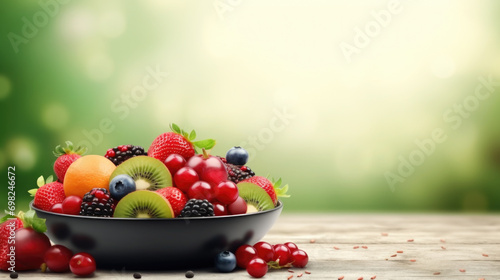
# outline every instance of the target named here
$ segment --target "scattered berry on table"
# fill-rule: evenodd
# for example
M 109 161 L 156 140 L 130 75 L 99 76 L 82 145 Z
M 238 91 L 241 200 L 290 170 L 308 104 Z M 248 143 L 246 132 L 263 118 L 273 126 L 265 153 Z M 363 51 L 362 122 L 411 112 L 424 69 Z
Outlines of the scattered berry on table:
M 268 270 L 268 266 L 266 262 L 262 259 L 258 257 L 251 259 L 246 268 L 247 271 L 252 277 L 259 278 L 263 277 L 267 272 Z
M 231 252 L 227 251 L 226 251 L 219 253 L 216 257 L 215 262 L 215 266 L 219 271 L 224 272 L 229 272 L 233 271 L 236 267 L 236 259 L 235 255 Z
M 69 266 L 72 273 L 78 276 L 88 276 L 92 274 L 96 269 L 96 263 L 94 259 L 90 254 L 86 253 L 77 253 L 71 258 Z
M 147 155 L 147 152 L 145 152 L 143 147 L 139 146 L 129 145 L 122 145 L 109 149 L 108 149 L 105 155 L 105 157 L 109 159 L 111 161 L 117 166 L 123 162 L 128 159 L 136 156 Z
M 273 260 L 274 261 L 278 262 L 279 266 L 284 266 L 290 262 L 292 261 L 292 256 L 289 248 L 283 244 L 278 244 L 273 246 L 274 251 L 274 255 Z
M 133 275 L 134 279 L 141 279 L 142 277 L 143 276 L 139 273 L 134 273 Z
M 188 271 L 185 273 L 185 277 L 188 278 L 193 278 L 194 276 L 194 272 L 192 271 Z
M 248 245 L 242 245 L 237 249 L 235 253 L 238 267 L 242 268 L 246 268 L 248 264 L 253 258 L 257 257 L 257 253 L 256 249 L 252 246 Z
M 47 266 L 52 272 L 66 272 L 70 270 L 69 265 L 70 260 L 73 256 L 73 252 L 64 246 L 60 245 L 52 245 L 45 253 L 44 258 L 44 262 Z
M 247 163 L 249 156 L 248 152 L 243 148 L 240 147 L 240 146 L 236 146 L 232 148 L 226 153 L 226 159 L 228 163 L 236 165 L 241 166 L 245 165 Z
M 181 212 L 179 216 L 180 217 L 199 217 L 214 216 L 214 213 L 213 206 L 208 200 L 190 199 L 186 204 L 184 208 Z
M 10 278 L 13 279 L 17 279 L 18 277 L 18 273 L 16 272 L 11 272 L 10 274 Z
M 283 244 L 288 247 L 291 253 L 292 253 L 297 250 L 298 250 L 298 246 L 295 243 L 291 242 L 287 242 Z
M 299 249 L 295 251 L 291 254 L 292 264 L 294 267 L 301 268 L 305 267 L 307 264 L 309 259 L 307 253 L 304 251 Z
M 114 201 L 107 190 L 103 188 L 94 188 L 89 192 L 84 195 L 81 207 L 80 215 L 85 216 L 111 217 L 113 214 L 115 206 Z
M 258 257 L 262 259 L 267 263 L 268 262 L 273 261 L 274 257 L 274 249 L 272 245 L 266 242 L 260 241 L 262 242 L 258 242 L 252 246 L 256 249 Z

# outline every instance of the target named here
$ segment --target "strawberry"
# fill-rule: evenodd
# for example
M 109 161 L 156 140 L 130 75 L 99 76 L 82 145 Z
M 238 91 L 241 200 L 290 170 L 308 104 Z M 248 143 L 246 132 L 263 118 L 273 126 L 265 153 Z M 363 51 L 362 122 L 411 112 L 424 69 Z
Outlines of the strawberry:
M 210 139 L 192 142 L 196 137 L 196 133 L 193 129 L 189 134 L 185 131 L 181 129 L 175 124 L 170 125 L 172 132 L 167 132 L 160 135 L 154 140 L 148 150 L 148 156 L 152 157 L 164 162 L 167 157 L 172 154 L 179 154 L 187 160 L 196 154 L 196 148 L 203 148 L 207 150 L 211 149 L 215 144 L 215 140 Z
M 71 141 L 65 141 L 67 147 L 64 148 L 60 145 L 56 146 L 55 151 L 52 152 L 57 158 L 54 164 L 54 171 L 57 177 L 59 182 L 63 183 L 66 172 L 70 165 L 79 158 L 86 152 L 87 148 L 82 146 L 78 146 L 75 150 Z
M 4 216 L 1 221 L 4 222 L 0 226 L 0 270 L 7 271 L 11 266 L 8 262 L 10 258 L 7 254 L 10 254 L 10 247 L 13 246 L 13 240 L 9 241 L 9 236 L 11 236 L 11 232 L 13 232 L 18 229 L 23 227 L 23 223 L 20 218 L 9 219 L 8 221 L 9 216 Z M 16 270 L 21 270 L 17 266 L 16 264 Z
M 49 176 L 45 182 L 43 176 L 40 176 L 37 181 L 38 189 L 33 189 L 28 191 L 31 195 L 35 197 L 33 205 L 38 208 L 42 210 L 49 211 L 51 207 L 55 204 L 62 203 L 66 196 L 64 191 L 63 184 L 59 182 L 52 182 L 52 176 Z
M 186 204 L 187 202 L 187 198 L 185 194 L 179 189 L 175 187 L 166 187 L 155 191 L 167 199 L 170 203 L 176 217 L 178 216 Z
M 275 206 L 277 205 L 277 197 L 288 197 L 290 196 L 285 193 L 288 191 L 288 185 L 281 187 L 282 180 L 280 179 L 273 183 L 268 179 L 264 177 L 260 176 L 253 176 L 253 177 L 246 179 L 240 182 L 245 182 L 252 183 L 264 189 L 271 198 Z

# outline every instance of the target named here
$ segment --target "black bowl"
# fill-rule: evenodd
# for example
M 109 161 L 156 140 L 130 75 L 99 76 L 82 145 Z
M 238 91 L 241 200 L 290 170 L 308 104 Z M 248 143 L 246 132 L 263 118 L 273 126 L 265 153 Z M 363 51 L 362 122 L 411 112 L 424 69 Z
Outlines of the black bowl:
M 284 204 L 279 201 L 277 207 L 271 210 L 249 214 L 214 217 L 162 219 L 128 218 L 104 218 L 59 214 L 38 209 L 31 204 L 39 217 L 46 219 L 47 230 L 46 234 L 54 243 L 66 246 L 74 252 L 86 252 L 95 257 L 98 268 L 115 268 L 165 269 L 207 266 L 213 265 L 214 256 L 222 251 L 229 250 L 234 252 L 241 244 L 252 244 L 260 240 L 270 229 L 281 213 Z

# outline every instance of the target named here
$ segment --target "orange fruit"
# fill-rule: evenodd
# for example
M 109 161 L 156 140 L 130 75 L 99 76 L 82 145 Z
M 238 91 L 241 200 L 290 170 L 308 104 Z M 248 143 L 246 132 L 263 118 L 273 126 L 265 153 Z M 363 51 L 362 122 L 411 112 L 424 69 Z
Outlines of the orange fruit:
M 109 180 L 110 176 L 116 167 L 111 161 L 103 156 L 97 155 L 86 155 L 78 159 L 69 166 L 65 175 L 63 184 L 66 197 L 73 195 L 83 198 L 85 194 L 94 188 L 104 188 L 109 190 Z

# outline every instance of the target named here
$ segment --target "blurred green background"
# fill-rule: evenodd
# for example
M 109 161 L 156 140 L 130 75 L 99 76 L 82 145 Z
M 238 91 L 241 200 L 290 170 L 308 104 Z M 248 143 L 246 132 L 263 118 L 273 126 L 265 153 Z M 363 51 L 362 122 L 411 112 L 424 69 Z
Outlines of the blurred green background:
M 7 166 L 16 165 L 16 198 L 18 210 L 25 210 L 30 199 L 26 191 L 35 186 L 37 176 L 53 174 L 53 148 L 67 140 L 88 145 L 91 154 L 104 154 L 107 149 L 122 144 L 149 146 L 156 136 L 168 130 L 168 123 L 175 122 L 187 130 L 196 129 L 200 139 L 215 138 L 218 142 L 212 153 L 222 155 L 233 145 L 244 145 L 251 153 L 250 167 L 259 174 L 280 177 L 289 184 L 292 197 L 285 201 L 285 211 L 467 211 L 500 211 L 500 83 L 499 3 L 495 1 L 405 1 L 395 5 L 392 1 L 252 1 L 222 0 L 195 2 L 176 1 L 4 1 L 0 13 L 0 113 L 2 117 L 0 148 L 0 167 L 5 173 L 0 209 L 7 208 Z M 442 132 L 441 143 L 429 142 L 435 129 Z M 427 143 L 420 149 L 416 142 Z

